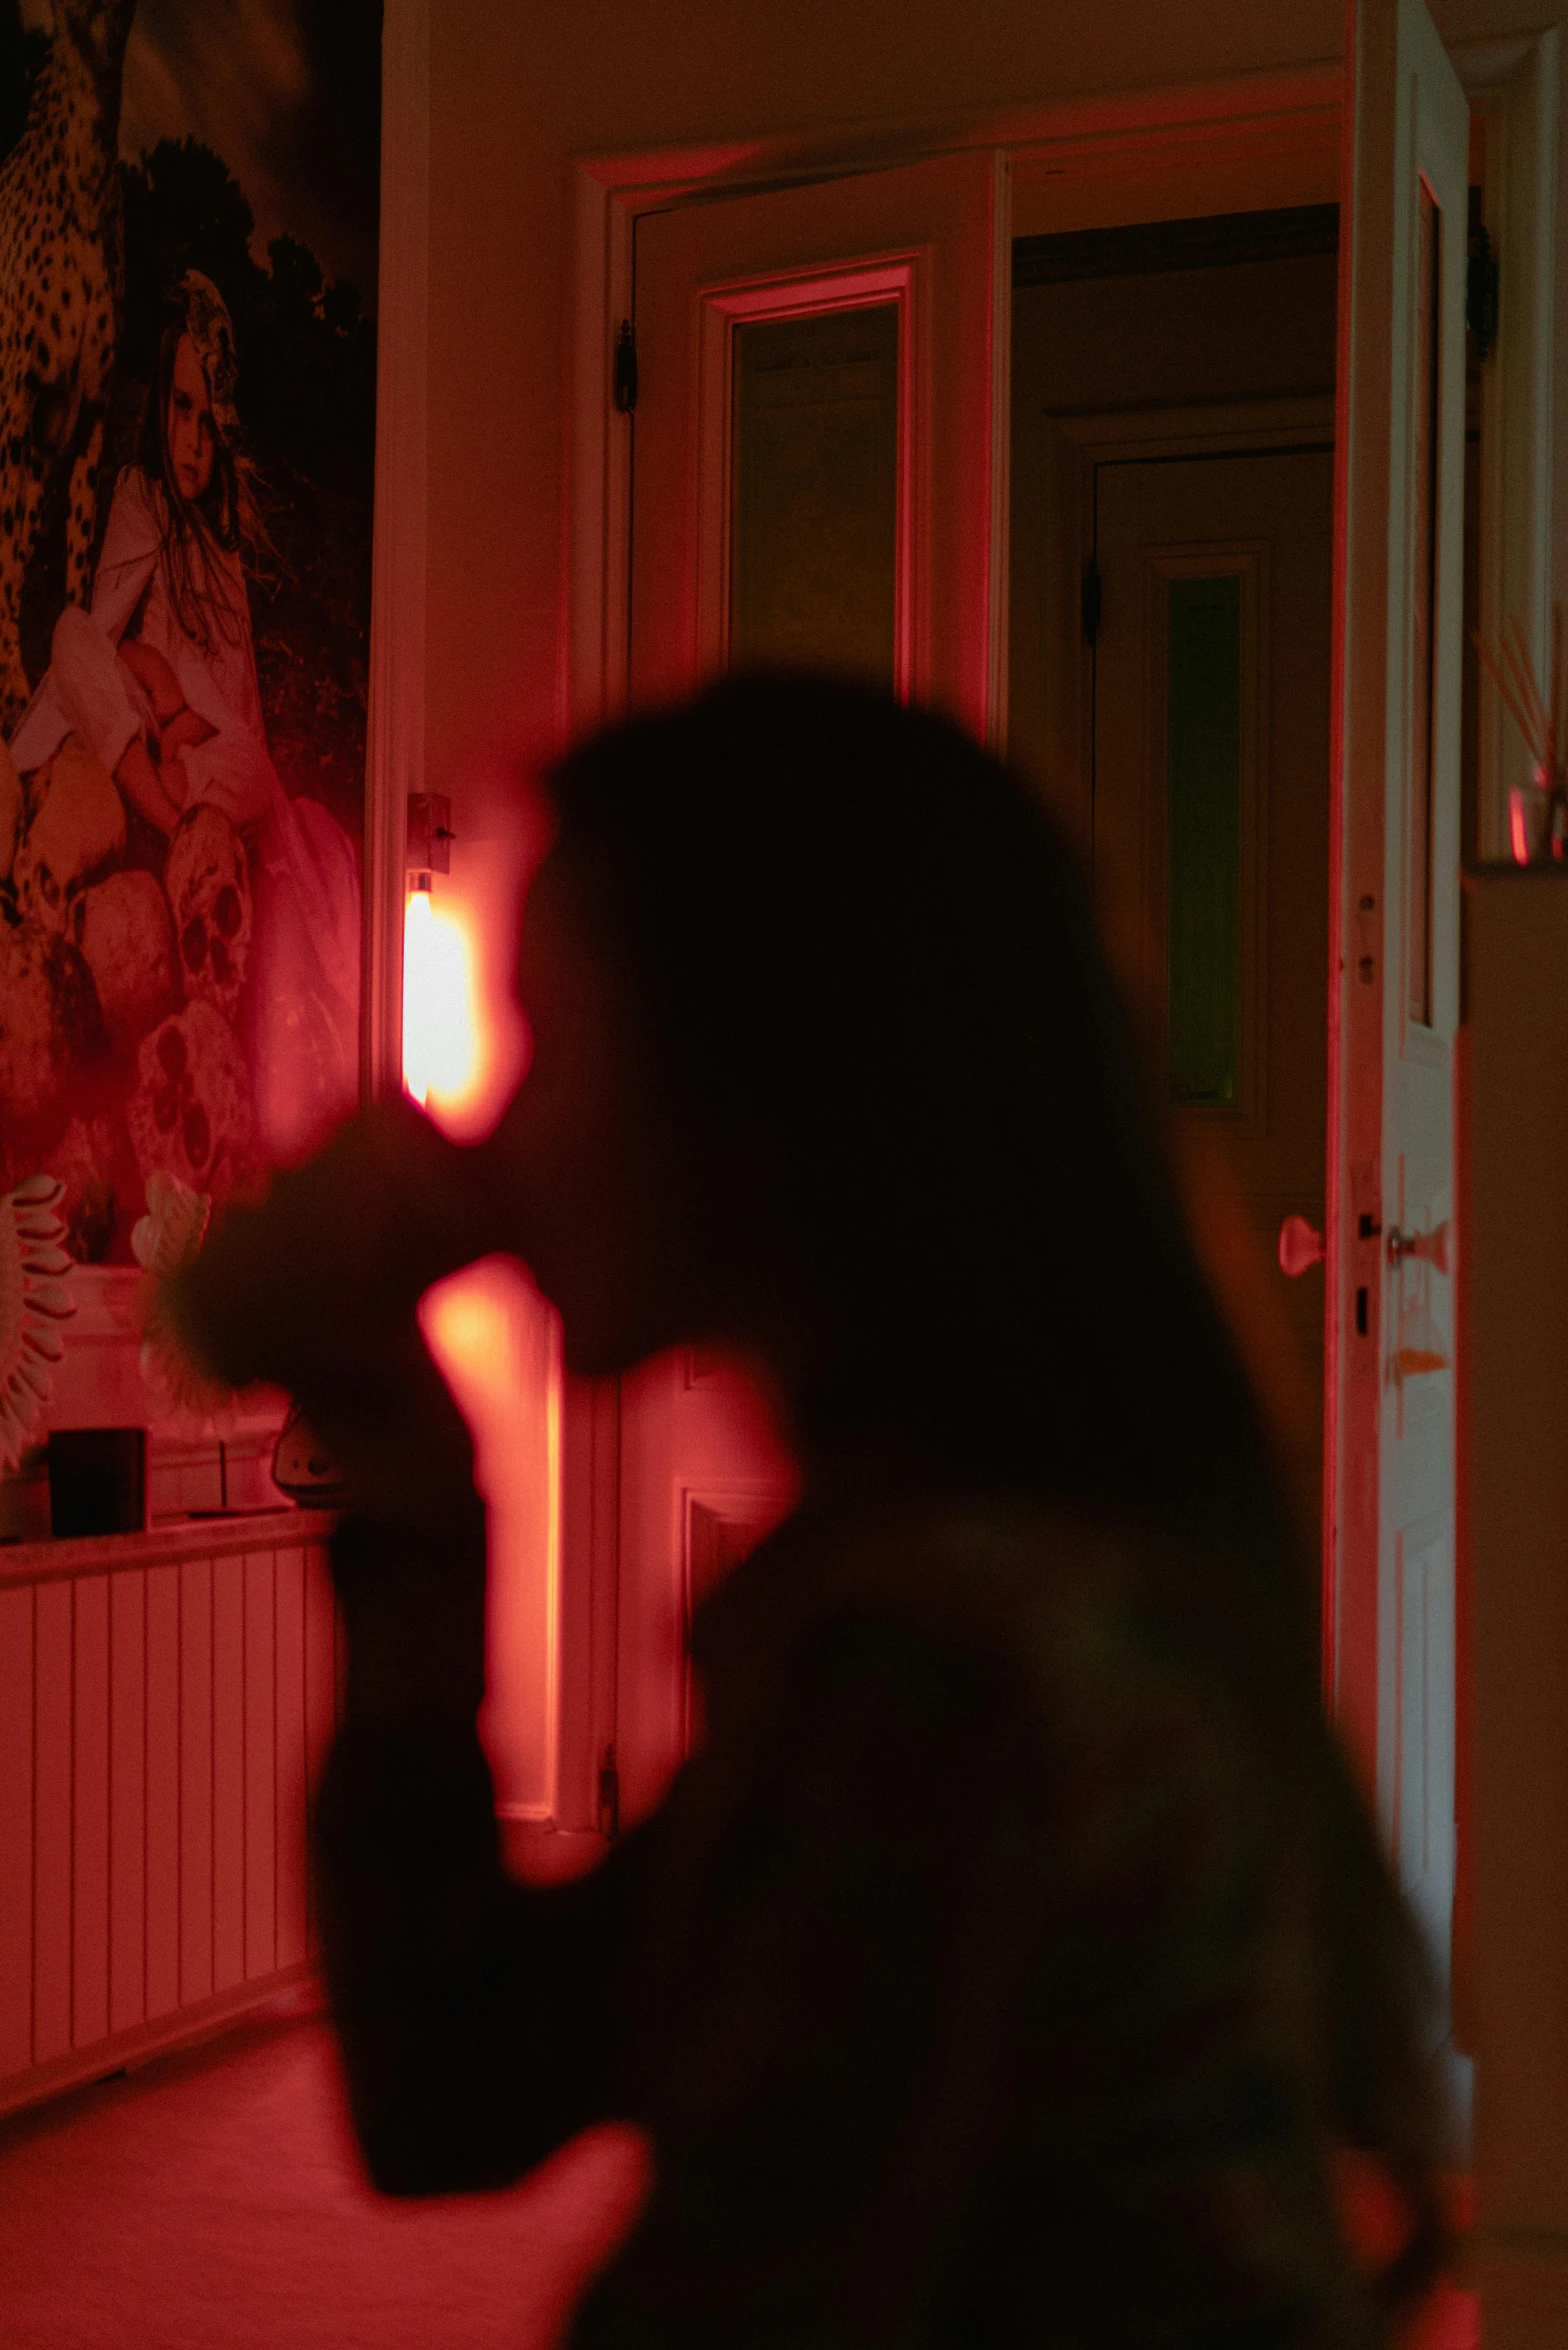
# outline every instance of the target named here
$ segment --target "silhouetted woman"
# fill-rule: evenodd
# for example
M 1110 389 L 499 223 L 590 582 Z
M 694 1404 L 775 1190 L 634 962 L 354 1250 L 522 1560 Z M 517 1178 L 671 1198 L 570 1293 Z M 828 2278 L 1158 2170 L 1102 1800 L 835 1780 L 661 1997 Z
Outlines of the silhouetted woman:
M 578 2313 L 578 2345 L 1194 2346 L 1372 2345 L 1437 2262 L 1437 2118 L 1418 1944 L 1320 1710 L 1315 1602 L 1252 1396 L 1197 1265 L 1077 869 L 1035 800 L 952 726 L 847 685 L 741 678 L 584 742 L 549 779 L 559 830 L 526 909 L 519 985 L 534 1037 L 533 1067 L 491 1144 L 460 1152 L 402 1106 L 376 1113 L 215 1238 L 183 1300 L 187 1327 L 222 1370 L 286 1381 L 339 1452 L 355 1501 L 333 1549 L 351 1647 L 348 1700 L 318 1823 L 325 1947 L 355 2116 L 372 2176 L 397 2194 L 509 2181 L 591 2121 L 630 2116 L 652 2133 L 656 2179 L 641 2221 Z M 800 1509 L 710 1600 L 696 1627 L 708 1736 L 658 1812 L 575 1886 L 525 1891 L 503 1873 L 475 1715 L 482 1684 L 484 1531 L 462 1426 L 417 1338 L 413 1302 L 428 1278 L 499 1243 L 518 1249 L 562 1312 L 569 1363 L 607 1373 L 680 1340 L 727 1343 L 763 1367 L 802 1465 Z M 1337 2152 L 1374 2152 L 1402 2213 L 1403 2251 L 1375 2276 L 1347 2248 L 1334 2191 Z

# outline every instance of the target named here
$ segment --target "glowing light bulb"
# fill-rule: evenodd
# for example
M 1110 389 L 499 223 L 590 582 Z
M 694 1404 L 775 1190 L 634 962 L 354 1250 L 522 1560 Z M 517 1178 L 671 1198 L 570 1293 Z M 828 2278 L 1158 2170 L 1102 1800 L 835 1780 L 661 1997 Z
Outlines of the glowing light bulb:
M 428 885 L 412 889 L 406 902 L 403 979 L 403 1070 L 405 1090 L 420 1106 L 461 1108 L 477 1083 L 480 1055 L 472 950 L 467 924 L 460 911 L 433 904 Z

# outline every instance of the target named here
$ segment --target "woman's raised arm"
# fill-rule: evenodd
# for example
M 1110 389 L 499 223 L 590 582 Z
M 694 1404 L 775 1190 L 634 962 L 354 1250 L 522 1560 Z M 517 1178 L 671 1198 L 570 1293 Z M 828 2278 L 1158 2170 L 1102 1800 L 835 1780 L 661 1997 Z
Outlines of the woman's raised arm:
M 318 1804 L 316 1858 L 324 1955 L 355 2125 L 372 2179 L 383 2192 L 412 2195 L 505 2185 L 591 2122 L 627 2115 L 623 1982 L 644 1839 L 628 1838 L 594 1874 L 571 1885 L 531 1890 L 512 1881 L 501 1865 L 491 1779 L 473 1724 L 483 1668 L 483 1519 L 476 1500 L 438 1532 L 353 1520 L 334 1539 L 334 1566 L 350 1646 L 346 1708 Z
M 634 1838 L 580 1885 L 533 1891 L 513 1883 L 501 1865 L 490 1775 L 475 1729 L 484 1689 L 486 1538 L 467 1428 L 419 1333 L 414 1308 L 428 1282 L 491 1246 L 477 1151 L 460 1151 L 404 1101 L 388 1102 L 351 1123 L 313 1162 L 278 1177 L 260 1206 L 231 1209 L 170 1294 L 173 1319 L 195 1354 L 234 1384 L 269 1378 L 290 1387 L 334 1456 L 352 1499 L 333 1546 L 333 1570 L 349 1646 L 345 1712 L 319 1802 L 316 1848 L 324 1952 L 357 2126 L 373 2178 L 387 2192 L 433 2192 L 510 2180 L 588 2122 L 624 2112 L 618 1985 L 641 1843 Z

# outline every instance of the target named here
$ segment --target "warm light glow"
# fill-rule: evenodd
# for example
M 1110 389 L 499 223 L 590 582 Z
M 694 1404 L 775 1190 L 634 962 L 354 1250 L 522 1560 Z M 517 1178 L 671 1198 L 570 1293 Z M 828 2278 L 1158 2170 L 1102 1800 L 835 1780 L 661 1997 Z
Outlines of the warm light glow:
M 553 1816 L 556 1801 L 560 1548 L 560 1465 L 562 1382 L 558 1320 L 516 1261 L 491 1257 L 437 1284 L 420 1303 L 420 1326 L 475 1440 L 475 1481 L 488 1506 L 490 1570 L 487 1639 L 487 1693 L 481 1724 L 502 1815 L 541 1822 Z
M 467 923 L 460 910 L 434 903 L 428 888 L 411 890 L 406 904 L 403 973 L 403 1073 L 406 1092 L 420 1105 L 461 1111 L 474 1091 L 480 1075 L 480 1043 L 472 945 Z
M 1521 788 L 1513 786 L 1509 794 L 1510 842 L 1514 863 L 1526 867 L 1531 862 L 1528 821 L 1524 794 Z

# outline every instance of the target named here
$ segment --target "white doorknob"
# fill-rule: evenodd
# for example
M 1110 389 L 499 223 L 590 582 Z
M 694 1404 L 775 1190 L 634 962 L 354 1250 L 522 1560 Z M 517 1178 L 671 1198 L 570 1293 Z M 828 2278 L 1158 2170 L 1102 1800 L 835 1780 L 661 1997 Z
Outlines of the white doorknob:
M 1430 1230 L 1406 1232 L 1396 1228 L 1390 1230 L 1387 1242 L 1388 1260 L 1392 1264 L 1411 1259 L 1431 1264 L 1438 1272 L 1446 1274 L 1449 1270 L 1449 1223 L 1446 1219 Z
M 1285 1219 L 1280 1228 L 1278 1240 L 1278 1261 L 1282 1270 L 1288 1277 L 1297 1278 L 1325 1259 L 1324 1237 L 1302 1216 L 1293 1214 Z

